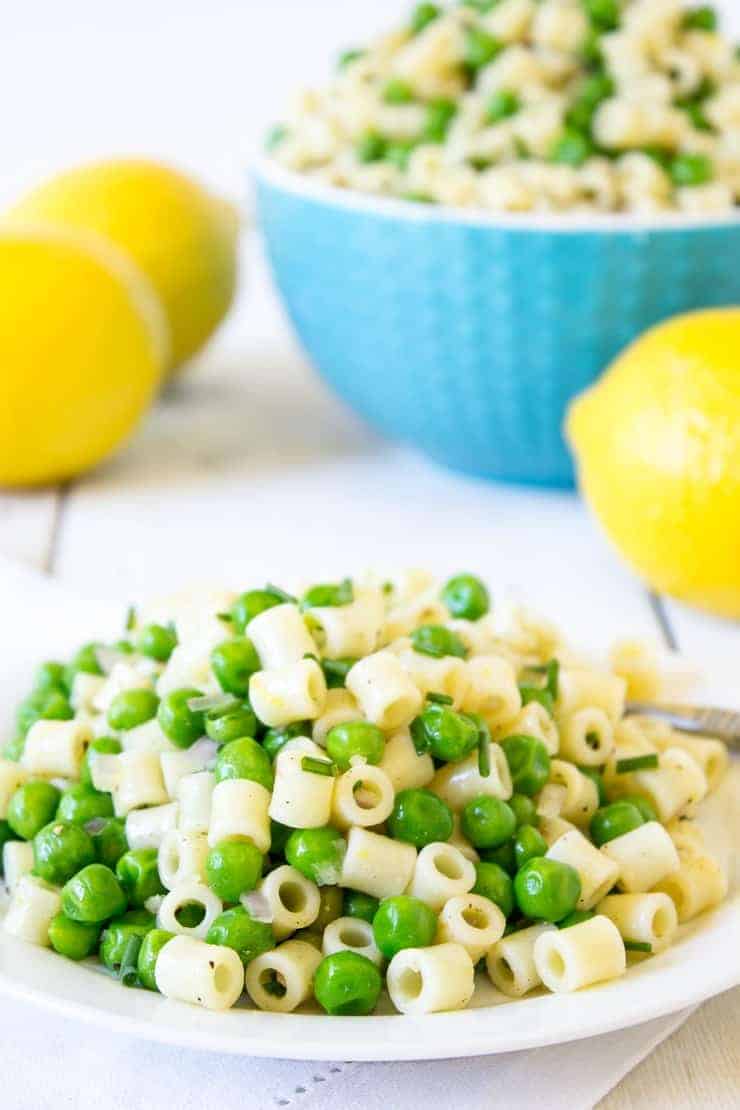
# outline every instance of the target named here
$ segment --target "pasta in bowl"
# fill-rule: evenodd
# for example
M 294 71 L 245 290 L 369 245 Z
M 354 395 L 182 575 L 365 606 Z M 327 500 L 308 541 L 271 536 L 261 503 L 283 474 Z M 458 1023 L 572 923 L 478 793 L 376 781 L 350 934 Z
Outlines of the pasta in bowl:
M 440 588 L 427 575 L 414 573 L 384 583 L 365 578 L 311 586 L 296 598 L 270 584 L 189 613 L 170 605 L 130 615 L 123 640 L 83 646 L 67 663 L 45 663 L 18 715 L 18 731 L 0 763 L 4 873 L 10 896 L 3 933 L 76 961 L 94 956 L 119 981 L 215 1011 L 229 1009 L 245 993 L 258 1009 L 282 1016 L 312 1001 L 336 1018 L 373 1013 L 385 982 L 392 1006 L 403 1015 L 456 1011 L 473 1001 L 476 965 L 502 997 L 518 999 L 539 988 L 566 993 L 623 976 L 629 963 L 666 951 L 680 926 L 722 901 L 728 888 L 724 869 L 707 848 L 694 815 L 710 791 L 721 790 L 728 755 L 716 741 L 685 737 L 623 712 L 628 688 L 657 689 L 656 669 L 645 651 L 621 648 L 609 667 L 588 665 L 545 623 L 491 610 L 487 589 L 474 575 L 456 575 Z
M 483 0 L 476 4 L 420 5 L 387 35 L 345 58 L 330 86 L 301 96 L 292 115 L 271 135 L 269 152 L 256 165 L 257 203 L 272 267 L 287 310 L 311 361 L 338 394 L 381 432 L 413 444 L 444 464 L 482 477 L 563 486 L 573 484 L 573 468 L 560 431 L 569 399 L 589 385 L 619 352 L 647 328 L 679 311 L 740 303 L 738 192 L 740 137 L 738 59 L 711 11 L 674 0 Z

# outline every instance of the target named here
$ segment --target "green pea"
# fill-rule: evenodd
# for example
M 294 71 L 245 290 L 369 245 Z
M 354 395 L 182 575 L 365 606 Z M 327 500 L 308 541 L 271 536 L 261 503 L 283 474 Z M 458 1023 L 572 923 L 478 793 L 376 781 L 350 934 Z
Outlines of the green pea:
M 601 32 L 606 32 L 614 30 L 619 26 L 620 16 L 619 0 L 584 0 L 584 5 L 588 16 L 595 29 Z
M 225 744 L 233 740 L 245 737 L 255 737 L 257 730 L 257 722 L 256 717 L 247 702 L 208 711 L 205 716 L 205 726 L 207 737 L 219 744 Z
M 711 181 L 714 176 L 714 169 L 712 161 L 708 156 L 699 154 L 679 154 L 670 161 L 669 174 L 674 184 L 679 187 L 691 187 L 703 185 Z
M 558 922 L 558 929 L 564 929 L 569 928 L 575 925 L 580 924 L 594 917 L 596 913 L 592 910 L 575 910 Z
M 300 605 L 303 610 L 317 607 L 338 607 L 351 603 L 354 599 L 354 592 L 352 583 L 350 579 L 345 579 L 337 584 L 321 584 L 313 586 L 306 591 L 301 600 Z
M 333 726 L 326 735 L 326 751 L 341 771 L 349 769 L 351 759 L 356 756 L 362 756 L 371 764 L 378 764 L 383 756 L 385 745 L 384 735 L 378 727 L 366 721 L 360 720 L 347 722 Z
M 160 702 L 157 717 L 160 726 L 167 737 L 179 748 L 187 748 L 204 735 L 205 729 L 204 712 L 188 709 L 188 702 L 196 698 L 203 697 L 202 692 L 194 688 L 181 688 L 166 695 Z
M 501 868 L 510 876 L 514 876 L 517 870 L 517 865 L 514 850 L 514 840 L 511 839 L 498 847 L 491 849 L 482 849 L 480 853 L 481 859 L 485 862 L 497 864 Z
M 337 830 L 329 826 L 319 828 L 295 829 L 291 834 L 285 846 L 285 856 L 289 864 L 318 885 L 334 885 L 338 883 L 346 847 L 346 841 Z
M 419 3 L 413 10 L 410 18 L 409 27 L 412 34 L 418 34 L 439 17 L 441 13 L 441 9 L 435 4 L 431 3 Z
M 113 816 L 113 806 L 111 794 L 98 791 L 91 787 L 83 784 L 76 784 L 62 793 L 56 813 L 58 819 L 75 824 L 84 825 L 96 818 L 105 818 Z
M 632 804 L 642 816 L 644 822 L 656 822 L 659 820 L 655 809 L 650 801 L 645 797 L 636 793 L 635 795 L 626 795 L 619 799 L 619 801 Z
M 312 728 L 311 722 L 301 720 L 279 728 L 271 728 L 266 731 L 262 739 L 262 746 L 270 759 L 274 760 L 281 749 L 288 741 L 299 736 L 310 737 Z
M 474 73 L 486 66 L 504 49 L 502 43 L 492 35 L 479 27 L 472 26 L 466 28 L 464 40 L 464 62 L 468 70 Z
M 386 147 L 386 140 L 378 131 L 368 130 L 356 141 L 355 152 L 358 162 L 365 164 L 382 160 L 384 156 Z
M 243 634 L 250 621 L 261 612 L 283 603 L 284 599 L 270 590 L 254 589 L 241 594 L 233 605 L 231 611 L 233 629 L 239 634 Z
M 493 862 L 480 861 L 475 864 L 476 880 L 473 892 L 487 898 L 498 906 L 507 919 L 511 914 L 514 907 L 514 897 L 512 880 L 502 867 Z
M 55 661 L 46 661 L 39 666 L 34 677 L 33 690 L 35 694 L 55 690 L 67 694 L 67 689 L 65 678 L 65 668 L 63 664 Z
M 64 885 L 62 892 L 62 910 L 69 917 L 77 921 L 92 923 L 101 923 L 124 912 L 127 904 L 126 895 L 112 870 L 100 863 L 93 863 L 83 868 Z
M 704 5 L 685 12 L 682 23 L 683 28 L 690 30 L 699 30 L 709 32 L 715 32 L 718 28 L 718 16 L 716 11 L 712 6 Z
M 277 821 L 271 819 L 270 823 L 271 839 L 270 851 L 271 855 L 283 855 L 286 843 L 290 835 L 293 830 Z
M 275 947 L 275 938 L 271 926 L 263 922 L 255 921 L 244 907 L 240 905 L 227 910 L 215 918 L 208 931 L 206 938 L 207 943 L 221 945 L 234 949 L 238 954 L 245 967 L 259 955 Z
M 137 638 L 137 650 L 142 654 L 159 662 L 167 662 L 178 643 L 177 635 L 173 626 L 167 626 L 153 623 L 146 626 L 142 629 Z
M 54 818 L 61 794 L 59 790 L 50 783 L 42 781 L 31 781 L 23 784 L 11 796 L 6 817 L 8 824 L 17 836 L 25 840 L 32 840 L 38 832 Z
M 550 161 L 559 164 L 564 164 L 577 168 L 583 165 L 594 152 L 594 146 L 588 135 L 573 128 L 569 128 L 557 139 L 552 148 L 550 155 Z
M 518 872 L 514 881 L 514 891 L 519 909 L 528 918 L 556 923 L 564 918 L 574 910 L 581 894 L 581 882 L 577 871 L 569 865 L 544 857 L 537 857 L 529 860 Z
M 531 859 L 543 856 L 547 853 L 547 843 L 535 827 L 531 825 L 525 825 L 516 831 L 514 839 L 514 853 L 517 869 L 521 868 Z
M 129 850 L 120 857 L 116 865 L 116 875 L 131 904 L 136 907 L 142 907 L 148 898 L 165 892 L 159 876 L 158 867 L 157 850 L 153 848 Z
M 597 786 L 599 806 L 604 806 L 608 801 L 602 773 L 597 768 L 583 766 L 579 766 L 579 771 Z
M 41 690 L 33 694 L 18 706 L 16 718 L 18 732 L 21 738 L 25 738 L 32 725 L 39 720 L 69 720 L 75 715 L 65 693 L 57 689 Z
M 211 848 L 206 859 L 206 876 L 208 884 L 217 896 L 224 902 L 238 902 L 241 895 L 256 888 L 262 874 L 264 858 L 252 841 L 246 838 L 242 840 L 222 840 Z
M 588 77 L 581 86 L 577 96 L 567 113 L 566 120 L 568 126 L 577 132 L 588 132 L 591 127 L 594 114 L 599 105 L 606 99 L 614 95 L 615 85 L 613 79 L 603 72 Z
M 115 920 L 111 921 L 102 934 L 100 946 L 100 957 L 102 962 L 110 971 L 118 972 L 127 946 L 133 936 L 141 941 L 155 926 L 155 919 L 153 914 L 134 911 Z
M 156 962 L 160 952 L 167 942 L 175 935 L 165 930 L 154 928 L 146 933 L 142 941 L 137 960 L 137 968 L 139 981 L 144 988 L 153 991 L 157 991 L 155 976 Z
M 398 952 L 405 948 L 426 947 L 433 943 L 437 929 L 437 916 L 427 904 L 419 899 L 408 895 L 399 895 L 381 901 L 373 919 L 373 932 L 376 945 L 383 955 L 390 959 Z
M 388 143 L 385 154 L 385 160 L 389 162 L 400 170 L 405 170 L 408 166 L 409 160 L 412 153 L 418 144 L 416 140 L 410 139 L 397 139 Z
M 347 889 L 343 893 L 343 915 L 358 918 L 372 923 L 379 906 L 379 900 L 367 894 Z
M 518 828 L 524 825 L 531 825 L 536 826 L 538 821 L 535 802 L 529 796 L 515 792 L 507 802 L 508 805 L 514 813 L 516 822 Z
M 472 799 L 464 806 L 461 816 L 461 828 L 468 840 L 477 848 L 495 848 L 506 842 L 513 836 L 516 826 L 516 819 L 512 810 L 503 800 L 487 795 L 481 795 Z
M 422 134 L 423 140 L 433 143 L 440 143 L 445 140 L 449 127 L 458 110 L 455 102 L 447 99 L 438 99 L 428 103 L 426 110 L 426 116 Z
M 391 78 L 385 85 L 382 92 L 382 98 L 384 102 L 393 105 L 407 104 L 413 102 L 415 97 L 413 88 L 405 81 L 399 78 Z
M 84 755 L 80 769 L 80 783 L 85 786 L 92 787 L 91 764 L 95 758 L 95 753 L 106 754 L 119 754 L 122 750 L 122 745 L 117 738 L 109 736 L 103 736 L 92 741 Z
M 102 645 L 96 642 L 92 642 L 82 646 L 74 656 L 65 669 L 65 685 L 71 690 L 76 673 L 85 673 L 99 676 L 103 673 L 97 658 L 97 651 Z
M 477 723 L 468 715 L 461 714 L 444 705 L 433 703 L 427 705 L 419 717 L 412 722 L 411 731 L 418 752 L 428 751 L 437 759 L 447 762 L 453 762 L 461 760 L 478 746 L 479 732 Z
M 34 871 L 39 877 L 57 886 L 62 886 L 82 868 L 95 861 L 95 848 L 90 835 L 79 825 L 60 820 L 55 820 L 38 831 L 33 839 Z
M 600 846 L 644 824 L 644 819 L 639 809 L 631 802 L 620 800 L 597 810 L 591 819 L 590 826 L 590 832 L 591 838 L 596 845 Z
M 269 755 L 252 737 L 243 737 L 225 744 L 218 753 L 214 770 L 216 782 L 237 778 L 252 780 L 271 790 L 273 786 L 273 773 Z
M 97 947 L 101 930 L 99 924 L 87 924 L 75 921 L 69 918 L 62 913 L 58 913 L 50 922 L 48 931 L 49 941 L 53 949 L 59 954 L 71 959 L 78 961 L 83 959 L 90 955 Z
M 95 850 L 96 861 L 113 870 L 121 857 L 128 849 L 128 843 L 125 830 L 125 821 L 118 818 L 107 818 L 92 822 L 86 831 L 90 834 Z
M 485 117 L 487 123 L 495 124 L 514 115 L 519 111 L 521 104 L 520 98 L 515 92 L 501 88 L 490 97 L 486 108 Z
M 550 758 L 543 741 L 531 736 L 515 734 L 500 741 L 510 770 L 514 790 L 519 793 L 531 796 L 539 792 L 548 780 L 550 772 Z
M 382 977 L 376 965 L 364 955 L 347 950 L 343 950 L 324 957 L 317 969 L 314 982 L 314 993 L 317 1001 L 328 1014 L 348 1016 L 368 1015 L 375 1009 L 382 986 Z
M 246 638 L 225 641 L 216 647 L 211 654 L 211 666 L 222 689 L 226 692 L 242 697 L 247 695 L 251 676 L 262 668 L 259 657 L 252 643 Z
M 442 625 L 427 624 L 414 629 L 411 633 L 410 637 L 413 648 L 416 652 L 438 658 L 449 656 L 465 658 L 468 653 L 463 641 L 454 632 Z
M 450 840 L 454 827 L 453 815 L 448 805 L 430 790 L 421 788 L 412 788 L 401 791 L 396 795 L 392 812 L 388 820 L 388 827 L 392 838 L 413 844 L 418 848 L 423 848 L 426 844 Z

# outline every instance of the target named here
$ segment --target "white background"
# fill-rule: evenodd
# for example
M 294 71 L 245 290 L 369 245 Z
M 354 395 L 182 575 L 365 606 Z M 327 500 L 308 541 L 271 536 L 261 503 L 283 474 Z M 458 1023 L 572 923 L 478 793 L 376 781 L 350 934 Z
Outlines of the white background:
M 51 0 L 5 0 L 0 6 L 0 100 L 3 122 L 0 150 L 0 202 L 10 198 L 28 183 L 61 166 L 100 155 L 141 153 L 170 159 L 198 173 L 236 198 L 243 193 L 246 166 L 250 152 L 296 86 L 321 81 L 339 50 L 362 42 L 365 36 L 399 22 L 414 1 L 392 0 Z M 728 24 L 740 36 L 740 0 L 722 0 L 716 5 L 727 13 Z

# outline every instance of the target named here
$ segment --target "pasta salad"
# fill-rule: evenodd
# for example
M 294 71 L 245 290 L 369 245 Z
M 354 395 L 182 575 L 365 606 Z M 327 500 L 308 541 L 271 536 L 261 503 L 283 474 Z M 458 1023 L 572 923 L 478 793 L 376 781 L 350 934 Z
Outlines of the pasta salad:
M 546 210 L 729 213 L 740 199 L 740 62 L 735 46 L 720 33 L 715 9 L 678 0 L 463 0 L 455 6 L 419 3 L 403 25 L 364 48 L 343 53 L 330 86 L 300 95 L 288 120 L 271 131 L 267 145 L 279 163 L 332 186 L 424 202 L 510 212 Z
M 704 845 L 695 810 L 727 769 L 727 749 L 711 738 L 686 737 L 662 723 L 625 715 L 625 697 L 654 698 L 660 691 L 660 672 L 649 650 L 637 643 L 621 642 L 603 667 L 586 662 L 568 647 L 555 628 L 519 609 L 493 608 L 483 581 L 460 573 L 441 585 L 417 570 L 388 581 L 367 578 L 311 585 L 296 597 L 271 584 L 189 606 L 175 601 L 129 613 L 123 637 L 113 644 L 85 643 L 68 662 L 43 662 L 0 762 L 0 827 L 4 876 L 10 896 L 4 931 L 75 961 L 93 957 L 122 983 L 214 1010 L 230 1008 L 245 994 L 263 1011 L 290 1012 L 313 998 L 328 1015 L 372 1014 L 384 986 L 400 1014 L 464 1009 L 474 995 L 476 970 L 512 999 L 539 988 L 565 993 L 621 976 L 628 966 L 670 946 L 678 927 L 726 897 L 727 879 Z

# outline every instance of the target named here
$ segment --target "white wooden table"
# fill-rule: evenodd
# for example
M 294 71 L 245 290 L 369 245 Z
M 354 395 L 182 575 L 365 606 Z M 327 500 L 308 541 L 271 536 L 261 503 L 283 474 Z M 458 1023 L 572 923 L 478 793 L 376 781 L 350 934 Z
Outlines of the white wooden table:
M 297 567 L 328 576 L 368 566 L 428 565 L 442 572 L 465 568 L 485 572 L 496 593 L 513 591 L 570 628 L 574 641 L 605 646 L 613 637 L 631 632 L 673 644 L 700 660 L 704 648 L 738 653 L 740 629 L 651 596 L 619 563 L 575 496 L 482 484 L 439 470 L 406 449 L 379 440 L 326 392 L 300 356 L 267 284 L 257 252 L 248 247 L 244 301 L 198 366 L 170 387 L 128 448 L 115 460 L 84 479 L 51 490 L 0 496 L 0 551 L 48 573 L 86 596 L 135 599 L 194 581 L 213 580 L 246 586 L 290 574 Z M 740 990 L 706 1004 L 683 1029 L 626 1078 L 603 1103 L 604 1110 L 628 1110 L 633 1107 L 737 1107 L 740 1103 Z

